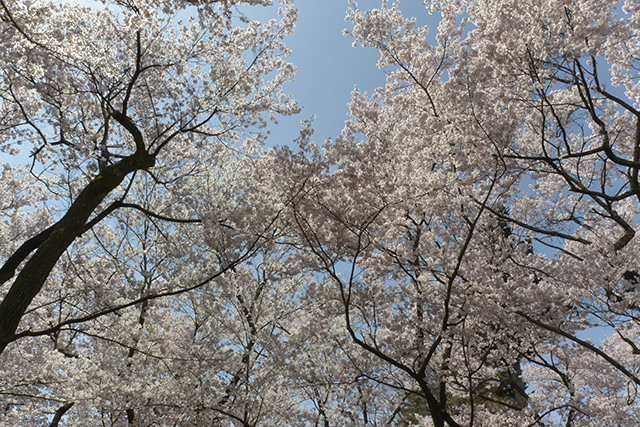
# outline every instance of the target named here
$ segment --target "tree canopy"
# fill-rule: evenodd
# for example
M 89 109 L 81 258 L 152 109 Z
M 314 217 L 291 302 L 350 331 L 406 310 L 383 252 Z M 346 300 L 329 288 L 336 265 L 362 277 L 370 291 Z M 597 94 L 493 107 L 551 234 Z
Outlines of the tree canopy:
M 282 0 L 276 20 L 253 21 L 242 11 L 271 4 L 271 0 L 105 0 L 67 4 L 46 0 L 0 0 L 0 137 L 2 167 L 0 185 L 0 419 L 3 425 L 212 426 L 634 426 L 640 424 L 639 230 L 640 224 L 640 1 L 589 0 L 427 0 L 424 12 L 442 17 L 437 28 L 424 27 L 402 13 L 400 3 L 383 0 L 377 9 L 363 9 L 352 1 L 346 15 L 354 44 L 378 50 L 386 84 L 370 93 L 354 90 L 342 133 L 323 143 L 313 142 L 313 122 L 303 121 L 298 139 L 283 147 L 265 147 L 266 134 L 279 117 L 300 111 L 282 86 L 295 77 L 285 40 L 297 23 L 294 1 Z M 589 339 L 594 329 L 607 331 L 604 340 Z

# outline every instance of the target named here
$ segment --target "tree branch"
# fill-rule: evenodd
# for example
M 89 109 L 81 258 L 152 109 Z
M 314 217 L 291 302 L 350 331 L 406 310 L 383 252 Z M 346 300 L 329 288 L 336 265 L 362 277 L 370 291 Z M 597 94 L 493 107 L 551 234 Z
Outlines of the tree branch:
M 74 406 L 74 402 L 68 402 L 61 407 L 56 410 L 55 414 L 50 424 L 49 423 L 49 427 L 56 427 L 58 426 L 61 419 L 64 415 L 69 409 Z
M 639 378 L 610 356 L 592 344 L 586 341 L 580 339 L 575 336 L 556 327 L 535 319 L 525 313 L 517 310 L 515 313 L 524 318 L 531 323 L 541 328 L 559 335 L 570 340 L 595 353 L 604 359 L 635 383 L 640 385 L 640 378 Z

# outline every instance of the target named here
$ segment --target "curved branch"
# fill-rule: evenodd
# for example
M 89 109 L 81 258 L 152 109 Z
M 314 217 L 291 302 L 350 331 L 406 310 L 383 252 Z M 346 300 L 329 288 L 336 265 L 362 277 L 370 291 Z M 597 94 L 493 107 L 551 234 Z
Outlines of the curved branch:
M 489 206 L 484 206 L 487 210 L 500 219 L 517 225 L 528 230 L 541 234 L 549 236 L 556 237 L 581 243 L 587 245 L 593 244 L 592 242 L 583 238 L 577 237 L 570 235 L 557 231 L 544 229 L 531 225 L 519 220 L 510 217 L 501 213 L 495 209 Z M 480 202 L 476 200 L 476 203 L 482 203 Z
M 554 326 L 547 324 L 535 319 L 528 315 L 520 311 L 516 311 L 515 314 L 519 315 L 531 323 L 541 328 L 559 335 L 595 353 L 604 359 L 635 383 L 640 385 L 640 378 L 639 378 L 610 356 L 592 344 L 577 337 Z
M 74 406 L 74 402 L 68 402 L 61 407 L 57 410 L 56 411 L 54 416 L 49 426 L 50 427 L 56 427 L 58 426 L 61 419 L 64 415 L 69 409 Z
M 169 222 L 189 224 L 195 224 L 202 223 L 202 220 L 197 218 L 191 219 L 173 218 L 158 214 L 151 211 L 137 204 L 120 202 L 119 201 L 118 206 L 119 207 L 131 208 L 139 211 L 148 217 L 149 217 Z
M 142 153 L 146 153 L 146 148 L 144 142 L 144 138 L 142 134 L 138 128 L 128 116 L 124 113 L 117 111 L 113 111 L 111 114 L 114 119 L 128 131 L 133 137 L 136 148 L 136 152 Z
M 179 295 L 199 288 L 209 283 L 226 272 L 233 269 L 249 255 L 247 253 L 243 257 L 229 264 L 209 277 L 189 287 L 165 292 L 148 294 L 124 304 L 105 308 L 96 312 L 80 317 L 68 319 L 49 328 L 35 331 L 30 330 L 26 330 L 0 340 L 0 347 L 5 346 L 9 343 L 25 337 L 34 337 L 48 335 L 57 332 L 70 325 L 88 322 L 88 321 L 132 307 L 145 302 L 164 297 Z

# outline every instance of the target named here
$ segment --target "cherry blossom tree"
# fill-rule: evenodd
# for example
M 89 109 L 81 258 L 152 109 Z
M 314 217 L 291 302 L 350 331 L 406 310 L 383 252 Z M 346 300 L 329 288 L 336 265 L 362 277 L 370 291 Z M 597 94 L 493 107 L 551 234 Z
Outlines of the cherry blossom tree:
M 312 124 L 307 122 L 293 147 L 263 150 L 264 129 L 276 115 L 297 112 L 296 104 L 282 93 L 282 84 L 294 77 L 283 39 L 292 32 L 297 14 L 289 1 L 281 1 L 278 18 L 261 24 L 242 14 L 251 7 L 271 4 L 269 0 L 106 0 L 65 4 L 42 0 L 0 1 L 2 179 L 0 235 L 0 417 L 5 425 L 424 426 L 634 426 L 640 424 L 638 320 L 640 171 L 640 2 L 593 0 L 428 0 L 424 11 L 442 17 L 436 30 L 403 16 L 400 4 L 384 0 L 378 9 L 365 10 L 353 2 L 347 16 L 355 45 L 378 49 L 387 84 L 368 94 L 355 89 L 342 135 L 319 146 L 311 142 Z M 592 332 L 605 329 L 606 338 L 595 340 Z
M 73 242 L 118 209 L 137 210 L 152 219 L 183 224 L 193 222 L 193 209 L 169 213 L 170 197 L 181 198 L 176 192 L 188 193 L 184 180 L 201 172 L 205 162 L 216 162 L 220 147 L 238 141 L 249 129 L 264 126 L 265 114 L 290 113 L 297 107 L 280 93 L 281 84 L 292 77 L 293 68 L 284 61 L 282 38 L 290 33 L 296 16 L 290 8 L 283 12 L 283 20 L 262 25 L 250 21 L 243 27 L 234 27 L 230 13 L 235 4 L 203 2 L 197 10 L 184 9 L 190 2 L 107 2 L 94 8 L 28 1 L 2 5 L 4 58 L 8 65 L 2 79 L 4 150 L 14 154 L 20 144 L 30 145 L 31 173 L 55 202 L 39 207 L 35 202 L 47 199 L 36 195 L 33 204 L 56 221 L 47 227 L 13 231 L 16 241 L 22 235 L 28 238 L 8 256 L 2 268 L 2 282 L 11 284 L 0 306 L 2 348 L 16 338 L 16 330 L 29 304 L 40 291 L 58 260 Z M 126 200 L 141 178 L 158 187 L 155 197 L 164 199 L 165 205 L 152 209 Z M 193 15 L 180 20 L 180 13 Z
M 429 29 L 402 15 L 400 4 L 383 1 L 380 9 L 362 10 L 354 3 L 349 15 L 355 44 L 380 50 L 379 67 L 387 73 L 387 84 L 370 94 L 355 90 L 350 107 L 350 116 L 341 137 L 320 147 L 309 145 L 300 155 L 281 153 L 302 188 L 291 202 L 290 221 L 297 226 L 310 265 L 324 277 L 325 294 L 338 296 L 346 333 L 355 345 L 378 361 L 360 367 L 363 377 L 402 396 L 396 410 L 422 405 L 420 426 L 503 425 L 637 425 L 639 421 L 638 389 L 638 243 L 640 123 L 638 79 L 640 3 L 632 0 L 622 2 L 545 0 L 534 1 L 426 1 L 426 11 L 442 16 L 434 42 L 428 37 Z M 607 338 L 598 343 L 587 338 L 596 327 L 607 329 Z
M 0 1 L 2 67 L 0 121 L 3 154 L 1 204 L 2 249 L 0 321 L 0 416 L 4 425 L 150 425 L 199 424 L 205 419 L 233 425 L 275 424 L 293 408 L 293 397 L 283 392 L 284 376 L 268 366 L 279 345 L 279 331 L 295 311 L 281 295 L 295 296 L 303 276 L 274 281 L 283 251 L 275 251 L 273 241 L 283 232 L 277 221 L 282 204 L 274 203 L 260 183 L 262 172 L 251 165 L 264 138 L 263 129 L 276 115 L 296 113 L 297 105 L 282 93 L 282 84 L 293 78 L 294 67 L 287 62 L 283 39 L 293 31 L 297 14 L 290 1 L 282 1 L 277 19 L 262 23 L 250 20 L 243 12 L 272 1 L 163 1 L 111 0 L 70 4 L 48 1 Z

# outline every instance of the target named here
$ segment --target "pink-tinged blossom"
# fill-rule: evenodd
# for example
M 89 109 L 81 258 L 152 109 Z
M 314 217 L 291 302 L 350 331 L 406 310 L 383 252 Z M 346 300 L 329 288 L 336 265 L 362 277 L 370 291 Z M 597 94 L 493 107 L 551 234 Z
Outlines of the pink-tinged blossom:
M 355 89 L 341 136 L 314 145 L 312 121 L 305 122 L 293 148 L 262 149 L 263 129 L 280 115 L 298 111 L 281 87 L 294 73 L 283 38 L 293 31 L 297 13 L 289 1 L 281 1 L 279 19 L 260 24 L 234 14 L 237 7 L 269 5 L 272 1 L 104 0 L 89 8 L 41 1 L 0 2 L 0 54 L 5 59 L 0 78 L 0 147 L 8 156 L 31 155 L 24 166 L 3 165 L 0 198 L 3 299 L 20 302 L 19 289 L 31 288 L 34 259 L 51 264 L 13 328 L 0 323 L 2 421 L 8 425 L 48 424 L 59 418 L 68 425 L 396 426 L 634 426 L 640 423 L 637 389 L 640 385 L 638 221 L 640 211 L 639 6 L 635 0 L 617 3 L 601 0 L 435 0 L 425 2 L 425 12 L 442 16 L 437 28 L 426 28 L 403 16 L 401 3 L 382 1 L 378 9 L 364 10 L 353 1 L 347 13 L 354 45 L 378 49 L 387 84 L 368 93 Z
M 380 50 L 378 66 L 387 73 L 386 85 L 368 94 L 355 89 L 342 136 L 321 146 L 324 156 L 316 165 L 324 173 L 301 180 L 289 215 L 304 243 L 306 255 L 340 304 L 346 333 L 353 344 L 380 365 L 360 367 L 365 377 L 396 390 L 400 397 L 422 401 L 423 425 L 635 425 L 640 422 L 635 389 L 640 385 L 636 345 L 638 264 L 636 257 L 640 188 L 638 180 L 640 141 L 637 81 L 639 30 L 635 3 L 626 1 L 621 12 L 612 1 L 542 0 L 531 2 L 499 1 L 426 1 L 427 10 L 443 16 L 439 28 L 420 27 L 415 20 L 403 16 L 400 2 L 383 2 L 378 9 L 364 10 L 354 3 L 348 14 L 354 44 Z M 611 337 L 599 343 L 584 338 L 595 328 L 607 330 Z M 427 40 L 428 31 L 437 31 L 435 45 Z M 303 168 L 294 166 L 288 174 L 303 174 Z M 282 167 L 293 165 L 291 156 Z

